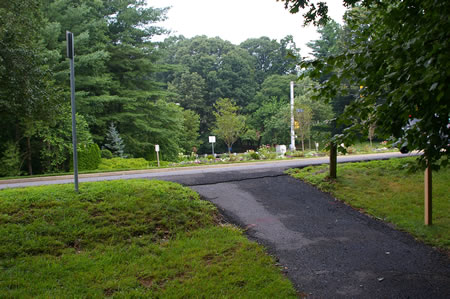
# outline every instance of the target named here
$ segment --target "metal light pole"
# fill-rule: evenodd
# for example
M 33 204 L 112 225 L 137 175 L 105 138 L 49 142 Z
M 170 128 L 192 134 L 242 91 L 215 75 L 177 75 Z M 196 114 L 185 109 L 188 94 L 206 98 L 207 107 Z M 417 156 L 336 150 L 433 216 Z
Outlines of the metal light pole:
M 71 96 L 72 123 L 72 130 L 73 152 L 73 157 L 74 179 L 75 191 L 77 192 L 79 191 L 78 184 L 78 165 L 77 148 L 76 125 L 76 118 L 75 95 L 75 86 L 74 63 L 74 42 L 73 33 L 66 31 L 67 51 L 67 55 L 70 60 L 70 74 Z
M 290 150 L 293 151 L 295 150 L 295 141 L 294 122 L 294 83 L 292 80 L 290 83 L 290 102 L 291 120 L 291 139 Z

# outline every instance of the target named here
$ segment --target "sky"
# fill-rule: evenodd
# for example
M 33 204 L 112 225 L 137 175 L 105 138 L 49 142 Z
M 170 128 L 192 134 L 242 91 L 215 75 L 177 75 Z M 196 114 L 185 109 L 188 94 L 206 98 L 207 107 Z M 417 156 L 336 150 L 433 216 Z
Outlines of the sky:
M 293 15 L 284 9 L 284 4 L 275 0 L 147 0 L 148 5 L 154 7 L 172 7 L 167 14 L 168 18 L 165 22 L 157 24 L 172 31 L 172 35 L 183 35 L 188 38 L 200 35 L 205 35 L 209 37 L 214 37 L 218 36 L 235 44 L 239 44 L 249 38 L 256 38 L 264 36 L 279 40 L 288 35 L 292 35 L 297 46 L 301 48 L 301 56 L 309 56 L 310 49 L 306 46 L 307 42 L 318 39 L 319 35 L 313 25 L 303 28 L 303 18 L 300 13 Z M 328 0 L 329 14 L 337 22 L 342 23 L 342 19 L 345 9 L 340 0 Z

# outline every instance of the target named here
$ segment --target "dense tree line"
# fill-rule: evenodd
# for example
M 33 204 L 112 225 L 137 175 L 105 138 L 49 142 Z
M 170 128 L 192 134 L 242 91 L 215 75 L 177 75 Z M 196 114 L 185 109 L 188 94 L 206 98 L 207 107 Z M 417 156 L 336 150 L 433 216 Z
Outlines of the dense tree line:
M 218 135 L 218 151 L 255 149 L 264 144 L 288 144 L 290 128 L 289 83 L 295 81 L 296 108 L 305 112 L 295 115 L 298 125 L 296 131 L 303 144 L 327 140 L 332 132 L 341 130 L 328 120 L 341 113 L 354 96 L 338 96 L 328 105 L 321 101 L 310 101 L 318 95 L 314 88 L 331 77 L 327 74 L 314 81 L 308 78 L 309 68 L 304 74 L 305 78 L 298 81 L 299 50 L 290 35 L 278 41 L 267 37 L 253 38 L 236 45 L 219 38 L 171 36 L 163 42 L 153 42 L 152 37 L 166 32 L 154 24 L 164 19 L 167 9 L 148 7 L 142 0 L 110 1 L 29 0 L 23 1 L 13 0 L 0 4 L 0 123 L 2 129 L 0 133 L 0 175 L 11 175 L 61 171 L 70 169 L 71 143 L 69 76 L 69 64 L 66 54 L 65 31 L 72 31 L 75 36 L 75 62 L 78 140 L 80 149 L 96 144 L 118 156 L 154 159 L 154 145 L 159 143 L 163 160 L 176 160 L 179 153 L 209 152 L 208 135 Z M 346 28 L 331 22 L 320 28 L 321 38 L 309 45 L 315 58 L 324 58 L 346 50 Z M 220 127 L 234 122 L 233 116 L 238 120 L 228 135 L 220 131 Z M 112 146 L 113 135 L 119 143 Z

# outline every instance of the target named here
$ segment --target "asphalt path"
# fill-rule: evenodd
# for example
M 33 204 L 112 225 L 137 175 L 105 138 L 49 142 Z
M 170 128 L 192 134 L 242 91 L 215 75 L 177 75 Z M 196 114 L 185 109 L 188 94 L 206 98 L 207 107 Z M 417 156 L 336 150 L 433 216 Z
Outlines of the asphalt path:
M 361 213 L 310 186 L 283 173 L 285 169 L 329 162 L 327 158 L 265 163 L 252 163 L 227 166 L 122 173 L 89 175 L 80 179 L 81 182 L 91 181 L 138 178 L 159 179 L 177 182 L 194 189 L 205 199 L 216 204 L 227 220 L 245 229 L 250 238 L 266 246 L 269 252 L 276 257 L 281 267 L 294 284 L 297 290 L 313 298 L 450 298 L 450 262 L 447 256 L 428 246 L 416 241 L 409 234 L 395 230 L 389 225 Z M 73 181 L 69 177 L 61 178 L 47 178 L 31 181 L 0 182 L 0 188 L 20 187 L 45 184 L 68 183 Z M 366 156 L 344 156 L 338 158 L 339 162 L 345 162 L 389 158 L 401 155 L 391 153 Z
M 283 174 L 284 169 L 301 165 L 296 164 L 238 170 L 234 169 L 192 174 L 188 176 L 182 175 L 167 176 L 161 179 L 177 182 L 194 189 L 205 199 L 215 203 L 227 220 L 245 229 L 250 238 L 266 246 L 271 254 L 276 257 L 281 267 L 294 284 L 297 290 L 312 298 L 450 298 L 450 262 L 449 257 L 428 246 L 416 241 L 409 234 L 396 230 L 391 226 L 357 211 L 343 203 L 307 184 Z M 361 160 L 369 157 L 354 157 L 354 160 Z M 378 154 L 377 159 L 387 158 Z M 318 165 L 324 161 L 316 161 Z

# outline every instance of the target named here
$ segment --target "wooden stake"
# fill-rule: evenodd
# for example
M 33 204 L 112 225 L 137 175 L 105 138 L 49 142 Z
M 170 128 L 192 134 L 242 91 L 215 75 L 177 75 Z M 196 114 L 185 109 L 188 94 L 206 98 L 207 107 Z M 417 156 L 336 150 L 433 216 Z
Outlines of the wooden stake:
M 335 179 L 337 176 L 337 145 L 333 143 L 332 142 L 330 149 L 330 172 L 329 174 L 330 178 Z
M 424 180 L 424 189 L 425 193 L 424 200 L 425 198 L 424 209 L 425 225 L 432 225 L 432 173 L 431 168 L 429 164 L 427 164 L 427 167 L 425 171 Z

